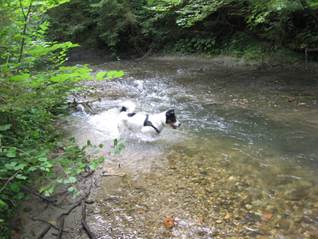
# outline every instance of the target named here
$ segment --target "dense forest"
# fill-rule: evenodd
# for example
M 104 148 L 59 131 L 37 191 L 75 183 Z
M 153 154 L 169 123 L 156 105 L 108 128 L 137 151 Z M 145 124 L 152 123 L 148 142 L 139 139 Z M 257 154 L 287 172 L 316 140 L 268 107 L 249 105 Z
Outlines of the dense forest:
M 140 57 L 158 53 L 163 54 L 180 54 L 229 55 L 257 60 L 262 57 L 279 55 L 287 59 L 291 56 L 302 57 L 306 49 L 313 50 L 313 60 L 318 46 L 318 0 L 181 0 L 35 0 L 1 0 L 0 5 L 0 238 L 9 238 L 11 231 L 10 221 L 20 201 L 31 193 L 48 197 L 54 193 L 56 187 L 61 184 L 67 187 L 70 193 L 76 194 L 76 189 L 72 186 L 76 181 L 77 176 L 89 169 L 94 170 L 104 159 L 98 158 L 88 162 L 84 152 L 87 147 L 91 147 L 90 142 L 84 148 L 79 148 L 72 139 L 68 141 L 62 138 L 62 133 L 56 130 L 55 120 L 69 113 L 69 108 L 75 106 L 66 101 L 68 95 L 84 89 L 76 84 L 83 80 L 107 80 L 123 76 L 124 72 L 118 71 L 100 72 L 96 74 L 87 66 L 70 66 L 66 64 L 69 50 L 79 47 L 94 49 L 114 57 Z M 62 177 L 55 174 L 56 168 L 62 168 L 65 172 Z
M 239 0 L 241 1 L 219 0 L 185 1 L 181 0 L 167 1 L 150 1 L 138 0 L 132 1 L 120 0 L 94 0 L 88 1 L 74 0 L 49 11 L 49 17 L 52 27 L 49 33 L 51 39 L 62 41 L 73 41 L 87 47 L 103 48 L 122 55 L 133 54 L 142 55 L 149 51 L 164 51 L 168 53 L 177 52 L 186 53 L 227 54 L 242 56 L 253 57 L 272 52 L 282 52 L 286 49 L 296 52 L 303 52 L 305 48 L 317 48 L 318 42 L 318 19 L 317 14 L 318 2 L 314 0 L 304 1 L 297 0 L 293 1 L 285 0 L 259 1 Z

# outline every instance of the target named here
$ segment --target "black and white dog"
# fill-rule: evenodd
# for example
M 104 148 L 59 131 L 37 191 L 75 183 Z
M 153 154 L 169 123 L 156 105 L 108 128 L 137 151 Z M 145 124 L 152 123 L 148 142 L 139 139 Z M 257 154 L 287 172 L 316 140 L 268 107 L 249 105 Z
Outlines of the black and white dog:
M 162 132 L 163 128 L 167 125 L 171 126 L 174 129 L 180 127 L 181 123 L 177 120 L 174 109 L 172 109 L 159 113 L 155 114 L 151 114 L 144 112 L 135 112 L 135 104 L 131 102 L 126 102 L 121 105 L 120 112 L 119 116 L 120 116 L 119 128 L 120 132 L 124 126 L 134 132 L 140 132 L 144 134 L 153 136 L 158 135 Z

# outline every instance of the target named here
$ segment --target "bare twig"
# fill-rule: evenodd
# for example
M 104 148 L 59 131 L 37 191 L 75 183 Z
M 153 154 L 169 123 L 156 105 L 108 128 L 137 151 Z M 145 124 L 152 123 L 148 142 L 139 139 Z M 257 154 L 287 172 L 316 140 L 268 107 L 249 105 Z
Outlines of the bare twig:
M 0 192 L 1 193 L 6 187 L 16 176 L 20 171 L 19 169 L 18 171 L 17 171 L 9 178 L 7 180 L 3 186 L 1 187 Z
M 119 174 L 103 174 L 100 176 L 105 177 L 124 177 L 127 175 L 125 174 L 121 174 L 123 175 Z

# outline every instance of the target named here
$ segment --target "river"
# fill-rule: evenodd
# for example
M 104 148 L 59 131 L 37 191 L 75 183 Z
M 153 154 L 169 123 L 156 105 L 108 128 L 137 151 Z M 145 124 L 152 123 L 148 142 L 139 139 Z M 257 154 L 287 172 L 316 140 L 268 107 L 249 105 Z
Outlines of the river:
M 117 238 L 317 238 L 318 232 L 318 97 L 318 78 L 317 73 L 300 69 L 273 67 L 249 66 L 217 60 L 206 60 L 195 58 L 162 57 L 136 61 L 121 61 L 93 65 L 94 70 L 124 70 L 126 74 L 123 79 L 86 83 L 85 100 L 90 101 L 93 114 L 74 113 L 68 120 L 67 131 L 82 145 L 89 139 L 93 143 L 106 145 L 99 153 L 108 156 L 102 168 L 107 177 L 100 177 L 95 195 L 95 203 L 90 206 L 88 221 L 92 229 L 100 239 Z M 137 103 L 137 111 L 159 112 L 174 108 L 182 127 L 176 130 L 167 127 L 156 139 L 149 141 L 133 134 L 124 139 L 125 148 L 119 156 L 108 155 L 114 136 L 113 128 L 117 121 L 110 110 L 126 99 Z

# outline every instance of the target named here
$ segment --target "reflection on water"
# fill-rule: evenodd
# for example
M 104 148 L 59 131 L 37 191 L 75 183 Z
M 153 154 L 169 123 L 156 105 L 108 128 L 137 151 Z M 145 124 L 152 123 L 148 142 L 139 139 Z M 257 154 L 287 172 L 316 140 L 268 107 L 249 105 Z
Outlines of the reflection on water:
M 118 62 L 96 67 L 96 70 L 105 69 L 124 69 L 128 75 L 123 79 L 110 82 L 98 82 L 88 83 L 87 99 L 100 99 L 91 105 L 97 114 L 89 116 L 77 115 L 72 116 L 70 125 L 73 135 L 83 144 L 88 138 L 96 144 L 103 143 L 108 146 L 115 135 L 113 130 L 116 119 L 109 110 L 115 107 L 121 101 L 129 99 L 137 102 L 139 111 L 158 112 L 175 107 L 179 119 L 183 124 L 179 130 L 166 129 L 156 141 L 148 142 L 132 137 L 126 138 L 126 148 L 120 156 L 109 159 L 104 166 L 104 170 L 123 176 L 101 178 L 93 211 L 89 219 L 93 229 L 98 232 L 99 238 L 315 238 L 318 234 L 318 190 L 317 186 L 318 154 L 318 111 L 317 102 L 318 82 L 317 75 L 313 73 L 276 70 L 267 71 L 244 67 L 229 68 L 210 61 L 166 59 L 153 59 L 146 62 Z M 163 222 L 166 217 L 173 217 L 176 225 L 171 229 L 166 229 Z

